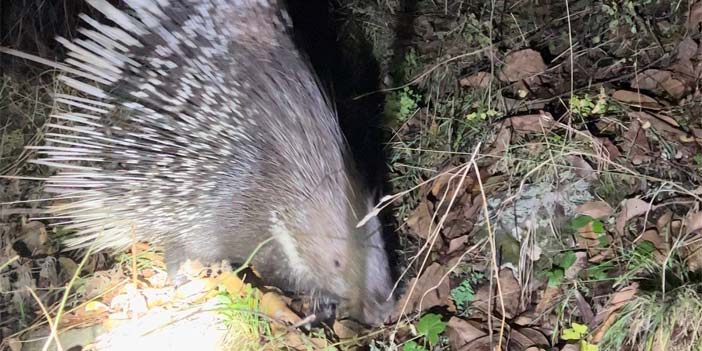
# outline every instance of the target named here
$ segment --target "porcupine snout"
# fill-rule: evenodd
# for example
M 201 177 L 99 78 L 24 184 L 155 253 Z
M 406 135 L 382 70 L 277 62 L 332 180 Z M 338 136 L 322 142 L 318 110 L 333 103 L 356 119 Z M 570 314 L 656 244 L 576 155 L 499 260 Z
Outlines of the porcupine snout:
M 370 198 L 364 194 L 365 187 L 351 185 L 321 187 L 318 192 L 303 205 L 290 212 L 282 212 L 273 222 L 272 233 L 288 260 L 288 266 L 292 268 L 298 286 L 305 287 L 314 286 L 320 288 L 317 292 L 321 298 L 329 298 L 338 304 L 343 317 L 349 317 L 371 325 L 377 325 L 385 320 L 394 304 L 388 258 L 383 239 L 381 222 L 376 216 L 372 217 L 360 227 L 359 223 L 373 208 Z

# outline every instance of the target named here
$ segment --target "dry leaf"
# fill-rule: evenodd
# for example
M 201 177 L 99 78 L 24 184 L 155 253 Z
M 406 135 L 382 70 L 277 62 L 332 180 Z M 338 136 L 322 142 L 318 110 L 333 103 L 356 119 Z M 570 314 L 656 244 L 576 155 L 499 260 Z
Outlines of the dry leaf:
M 664 133 L 668 134 L 670 138 L 677 138 L 681 135 L 686 137 L 687 133 L 676 127 L 679 124 L 668 116 L 661 114 L 654 115 L 643 111 L 633 111 L 628 113 L 628 116 L 633 119 L 637 119 L 642 122 L 647 123 L 658 131 Z
M 261 312 L 270 317 L 276 321 L 292 324 L 300 322 L 301 318 L 289 308 L 284 298 L 274 292 L 266 292 L 261 298 L 260 304 Z
M 677 59 L 685 61 L 689 60 L 696 56 L 698 52 L 698 45 L 690 36 L 686 36 L 683 40 L 678 43 L 677 54 Z
M 634 198 L 625 200 L 622 210 L 617 217 L 615 224 L 616 231 L 620 234 L 624 234 L 624 229 L 627 222 L 631 219 L 638 216 L 644 214 L 652 209 L 650 203 L 642 200 L 638 198 Z
M 241 296 L 245 293 L 245 289 L 246 285 L 237 275 L 232 272 L 224 272 L 223 274 L 219 275 L 216 279 L 218 285 L 223 286 L 228 293 L 233 296 Z
M 504 302 L 505 317 L 511 319 L 521 312 L 520 307 L 521 286 L 510 269 L 505 268 L 500 271 L 498 280 L 499 279 L 501 285 L 502 299 L 497 294 L 497 287 L 493 285 L 493 297 L 492 308 L 494 313 L 501 314 L 502 310 L 501 301 Z M 475 299 L 473 303 L 474 307 L 484 312 L 488 312 L 488 302 L 490 294 L 490 286 L 487 284 L 479 288 L 475 295 Z
M 636 92 L 625 90 L 618 90 L 613 93 L 612 97 L 616 100 L 622 103 L 633 106 L 638 107 L 648 108 L 655 109 L 661 109 L 662 107 L 656 100 L 650 97 Z
M 507 82 L 514 82 L 541 74 L 545 71 L 547 67 L 543 60 L 539 52 L 531 49 L 525 49 L 508 54 L 505 59 L 505 63 L 499 76 L 500 80 Z
M 689 215 L 688 216 L 685 221 L 686 233 L 689 234 L 693 233 L 701 229 L 702 229 L 702 212 L 696 212 Z
M 626 141 L 622 146 L 623 150 L 628 154 L 634 164 L 640 164 L 652 160 L 651 156 L 652 152 L 648 144 L 648 140 L 646 136 L 645 130 L 642 130 L 641 123 L 638 119 L 634 119 L 630 123 L 629 127 L 623 135 L 624 140 Z
M 510 344 L 509 346 L 510 350 L 524 350 L 530 347 L 548 347 L 549 343 L 545 336 L 538 331 L 534 329 L 530 328 L 521 328 L 519 329 L 512 329 L 509 335 L 509 340 Z
M 488 335 L 475 340 L 465 345 L 459 349 L 456 350 L 461 351 L 492 351 L 492 347 L 497 344 L 496 338 L 498 337 L 494 336 L 492 338 Z M 505 343 L 503 340 L 503 346 Z M 494 338 L 496 340 L 491 340 Z
M 579 248 L 586 249 L 589 257 L 589 262 L 596 263 L 613 256 L 613 249 L 609 246 L 603 246 L 601 243 L 601 235 L 605 235 L 608 241 L 611 242 L 611 237 L 606 233 L 603 234 L 597 233 L 593 230 L 593 223 L 591 222 L 586 225 L 577 229 L 576 241 Z
M 659 264 L 664 264 L 666 259 L 668 250 L 668 246 L 664 238 L 659 234 L 658 230 L 652 229 L 645 231 L 641 236 L 640 240 L 647 241 L 653 244 L 655 249 L 653 253 L 656 260 Z
M 597 180 L 597 173 L 588 162 L 585 161 L 582 157 L 575 155 L 571 155 L 567 157 L 567 158 L 571 165 L 575 174 L 579 176 L 584 179 L 592 181 Z
M 613 210 L 611 206 L 607 202 L 603 201 L 592 201 L 580 205 L 576 207 L 576 213 L 589 216 L 593 218 L 600 219 L 605 219 L 613 214 Z
M 459 81 L 460 86 L 464 87 L 479 88 L 487 88 L 491 85 L 493 80 L 492 75 L 488 72 L 479 72 L 467 77 L 461 78 Z
M 452 350 L 457 350 L 469 343 L 488 334 L 480 328 L 480 324 L 474 324 L 469 321 L 464 320 L 454 316 L 449 320 L 446 332 L 446 334 L 449 338 L 450 345 Z
M 633 283 L 628 286 L 615 293 L 610 299 L 605 310 L 601 312 L 597 315 L 596 320 L 598 322 L 602 321 L 602 324 L 597 329 L 593 335 L 592 342 L 596 344 L 600 341 L 606 332 L 616 319 L 616 312 L 628 302 L 634 298 L 638 290 L 638 283 Z
M 686 26 L 688 30 L 699 33 L 702 28 L 702 2 L 698 1 L 692 4 L 689 11 L 687 15 L 687 19 Z
M 344 321 L 335 320 L 333 325 L 333 329 L 336 336 L 343 340 L 353 338 L 359 335 L 358 329 L 358 325 L 349 320 L 342 320 Z
M 572 280 L 584 269 L 588 266 L 588 257 L 587 252 L 579 251 L 575 253 L 576 261 L 564 272 L 564 276 L 566 280 Z
M 632 88 L 637 89 L 649 90 L 657 94 L 661 94 L 666 93 L 675 99 L 679 99 L 685 94 L 686 88 L 684 83 L 674 77 L 672 72 L 664 70 L 652 69 L 648 69 L 637 74 L 631 83 Z
M 526 115 L 516 116 L 508 118 L 506 122 L 511 126 L 514 131 L 522 135 L 532 133 L 541 134 L 548 131 L 554 127 L 555 123 L 552 116 L 548 113 Z
M 446 275 L 446 268 L 438 263 L 433 263 L 423 272 L 419 278 L 413 278 L 407 286 L 407 290 L 401 298 L 394 311 L 392 320 L 396 320 L 406 303 L 405 314 L 420 312 L 436 306 L 448 306 L 454 308 L 450 298 L 450 289 L 449 280 Z M 414 291 L 410 290 L 417 282 Z
M 6 338 L 5 342 L 11 351 L 21 351 L 23 343 L 20 339 L 16 338 Z
M 573 291 L 576 300 L 576 304 L 582 320 L 585 324 L 589 324 L 594 318 L 594 314 L 591 306 L 585 299 L 582 295 L 579 290 L 575 289 Z
M 607 138 L 602 137 L 604 138 L 598 138 L 599 142 L 600 140 L 606 151 L 607 155 L 610 160 L 614 160 L 621 156 L 621 153 L 617 146 L 612 143 L 612 141 Z
M 511 122 L 507 121 L 500 124 L 500 130 L 497 134 L 488 154 L 496 156 L 501 156 L 504 152 L 511 144 L 511 130 L 506 126 L 511 126 Z
M 285 334 L 282 338 L 283 344 L 285 349 L 297 350 L 301 351 L 314 350 L 335 350 L 327 348 L 329 343 L 325 338 L 317 337 L 310 337 L 303 334 L 290 332 Z
M 449 242 L 449 246 L 447 254 L 450 254 L 464 248 L 467 243 L 469 242 L 469 238 L 468 235 L 464 235 L 457 238 L 453 239 Z
M 432 220 L 432 205 L 427 201 L 422 201 L 409 217 L 406 222 L 408 226 L 414 234 L 423 239 L 427 241 L 430 236 L 430 230 L 434 228 Z
M 563 296 L 562 296 L 560 287 L 547 287 L 543 292 L 535 308 L 535 312 L 539 315 L 543 314 L 549 310 L 557 304 Z

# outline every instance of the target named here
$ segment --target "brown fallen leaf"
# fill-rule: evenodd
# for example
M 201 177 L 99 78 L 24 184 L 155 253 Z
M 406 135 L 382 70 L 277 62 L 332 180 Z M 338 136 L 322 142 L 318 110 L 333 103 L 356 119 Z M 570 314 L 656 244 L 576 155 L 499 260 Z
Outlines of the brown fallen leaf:
M 571 155 L 567 157 L 567 158 L 575 174 L 584 179 L 592 181 L 597 180 L 598 176 L 597 173 L 590 164 L 581 157 L 576 155 Z
M 586 324 L 591 323 L 594 319 L 594 315 L 592 307 L 585 299 L 581 293 L 576 288 L 573 290 L 576 301 L 576 304 L 582 320 Z
M 549 343 L 547 338 L 537 330 L 530 328 L 522 328 L 518 329 L 512 329 L 509 334 L 509 350 L 525 350 L 531 347 L 548 347 Z
M 342 320 L 344 321 L 335 320 L 333 325 L 333 329 L 336 336 L 343 340 L 347 339 L 351 339 L 359 335 L 359 331 L 361 328 L 357 324 L 350 320 Z
M 634 282 L 628 286 L 614 293 L 607 304 L 607 308 L 598 314 L 593 322 L 593 323 L 600 324 L 593 334 L 591 341 L 596 344 L 600 341 L 606 332 L 616 319 L 616 312 L 635 297 L 638 290 L 638 283 Z
M 459 250 L 463 249 L 469 242 L 469 237 L 468 235 L 464 235 L 457 238 L 451 240 L 449 243 L 447 254 L 451 254 L 458 251 Z
M 680 61 L 686 61 L 690 60 L 696 56 L 697 56 L 699 47 L 695 40 L 690 36 L 686 36 L 683 40 L 678 43 L 676 59 Z
M 536 345 L 542 346 L 548 348 L 550 344 L 548 337 L 541 331 L 537 330 L 538 329 L 527 327 L 519 328 L 519 332 L 527 336 L 530 340 L 534 341 Z
M 506 120 L 515 132 L 521 135 L 525 135 L 530 133 L 541 134 L 550 130 L 555 126 L 555 122 L 550 113 L 544 112 L 539 114 L 524 115 L 511 117 Z
M 686 217 L 685 224 L 686 232 L 688 235 L 698 231 L 702 229 L 702 211 L 698 211 L 690 214 Z
M 496 135 L 495 139 L 487 150 L 486 154 L 491 156 L 496 159 L 500 159 L 511 144 L 512 134 L 512 130 L 508 127 L 512 124 L 508 121 L 504 121 L 498 125 L 499 131 Z M 499 172 L 499 166 L 497 162 L 495 162 L 487 168 L 488 174 L 494 174 Z
M 406 222 L 408 226 L 414 234 L 423 239 L 428 240 L 431 234 L 430 231 L 435 228 L 432 218 L 433 210 L 433 205 L 428 201 L 422 201 L 414 211 L 410 215 Z
M 461 351 L 492 351 L 492 347 L 496 347 L 497 341 L 492 339 L 497 339 L 496 335 L 491 338 L 489 335 L 477 339 L 456 350 Z M 503 349 L 505 349 L 506 344 L 503 340 L 502 346 L 503 344 Z
M 603 146 L 606 151 L 607 156 L 610 160 L 614 160 L 621 156 L 621 152 L 619 149 L 610 139 L 602 137 L 597 140 L 601 141 Z
M 665 93 L 676 99 L 682 98 L 686 91 L 686 86 L 682 81 L 674 77 L 673 72 L 665 70 L 652 69 L 648 69 L 637 74 L 631 82 L 631 87 L 637 89 L 648 90 L 660 95 Z
M 543 60 L 539 52 L 531 49 L 525 49 L 519 51 L 513 52 L 507 55 L 504 61 L 505 63 L 499 75 L 499 79 L 505 82 L 514 82 L 544 73 L 547 67 Z
M 477 72 L 477 73 L 460 79 L 459 82 L 460 86 L 464 87 L 479 88 L 488 88 L 492 83 L 493 79 L 492 75 L 488 72 Z
M 638 107 L 653 109 L 661 109 L 663 106 L 655 99 L 645 95 L 636 92 L 625 90 L 618 90 L 613 93 L 612 98 L 620 102 L 631 106 Z
M 285 298 L 276 293 L 271 291 L 262 295 L 260 302 L 260 309 L 262 313 L 272 318 L 273 320 L 294 325 L 301 321 L 300 317 L 288 307 Z
M 642 200 L 638 198 L 634 198 L 625 200 L 620 213 L 617 217 L 615 223 L 615 228 L 618 234 L 624 234 L 624 229 L 627 222 L 631 219 L 646 213 L 652 209 L 651 205 L 649 202 Z
M 454 316 L 449 320 L 446 332 L 446 334 L 449 338 L 449 342 L 452 350 L 457 350 L 475 340 L 488 334 L 481 329 L 479 323 L 471 323 L 471 321 L 464 320 Z
M 521 312 L 520 306 L 521 288 L 519 283 L 510 269 L 505 268 L 500 271 L 498 279 L 500 280 L 502 296 L 497 296 L 497 288 L 493 286 L 493 298 L 492 305 L 493 313 L 502 314 L 502 309 L 501 300 L 504 304 L 505 318 L 512 319 Z M 487 313 L 488 311 L 488 304 L 490 293 L 490 287 L 488 283 L 479 288 L 475 295 L 475 299 L 473 302 L 473 307 Z
M 450 283 L 446 273 L 446 267 L 438 263 L 433 263 L 423 272 L 419 278 L 413 278 L 407 286 L 407 290 L 400 299 L 400 302 L 396 304 L 395 310 L 392 315 L 392 320 L 398 320 L 402 311 L 403 306 L 406 306 L 404 313 L 407 314 L 423 311 L 436 306 L 449 306 L 450 309 L 456 309 L 450 298 Z M 413 285 L 415 287 L 412 292 Z
M 304 351 L 311 350 L 335 350 L 335 348 L 330 348 L 328 340 L 326 338 L 318 337 L 312 337 L 299 333 L 290 332 L 283 335 L 279 341 L 283 342 L 274 349 L 283 349 Z
M 666 259 L 669 248 L 669 246 L 664 238 L 659 234 L 658 230 L 654 229 L 649 229 L 644 232 L 641 236 L 640 240 L 649 242 L 654 245 L 655 249 L 653 253 L 656 261 L 660 264 L 664 264 Z
M 598 233 L 594 231 L 592 222 L 584 226 L 577 229 L 576 241 L 579 248 L 586 249 L 589 257 L 589 262 L 594 263 L 600 262 L 605 259 L 613 257 L 613 248 L 608 245 L 602 245 L 601 240 L 604 240 L 600 237 L 604 235 L 607 242 L 611 242 L 612 238 L 608 233 Z
M 536 314 L 541 315 L 543 314 L 552 308 L 563 298 L 560 287 L 547 287 L 543 292 L 535 308 Z
M 699 33 L 702 28 L 702 2 L 696 0 L 691 6 L 687 14 L 687 18 L 686 25 L 687 29 L 693 32 Z
M 633 119 L 637 119 L 642 122 L 647 123 L 661 133 L 665 133 L 668 137 L 677 139 L 680 136 L 685 136 L 688 134 L 680 129 L 676 121 L 670 119 L 670 117 L 662 114 L 652 114 L 642 111 L 632 111 L 626 114 Z
M 686 244 L 683 248 L 683 254 L 689 270 L 695 272 L 699 271 L 702 267 L 702 220 L 702 212 L 696 212 L 689 214 L 685 220 L 685 231 L 687 234 Z
M 603 201 L 592 201 L 580 205 L 576 207 L 576 213 L 589 216 L 593 218 L 600 219 L 605 219 L 613 214 L 613 210 L 611 206 L 607 202 Z
M 579 345 L 577 344 L 565 344 L 561 350 L 562 351 L 581 351 L 581 349 Z
M 633 163 L 637 165 L 646 162 L 650 161 L 653 159 L 652 155 L 653 153 L 649 145 L 645 130 L 638 119 L 630 120 L 630 123 L 628 129 L 622 136 L 625 141 L 622 146 L 624 153 L 628 155 Z

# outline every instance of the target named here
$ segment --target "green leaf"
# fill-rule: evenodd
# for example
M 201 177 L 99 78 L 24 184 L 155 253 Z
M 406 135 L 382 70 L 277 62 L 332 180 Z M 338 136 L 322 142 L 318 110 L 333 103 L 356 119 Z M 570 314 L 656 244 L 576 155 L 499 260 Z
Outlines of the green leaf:
M 559 266 L 565 270 L 569 268 L 574 264 L 576 260 L 576 256 L 574 252 L 572 251 L 566 251 L 562 256 Z
M 596 219 L 592 220 L 592 228 L 593 232 L 598 234 L 602 234 L 605 232 L 604 228 L 604 224 L 599 220 Z
M 571 328 L 565 329 L 562 332 L 561 338 L 564 340 L 581 340 L 584 335 L 587 334 L 587 326 L 582 324 L 576 323 L 575 322 L 571 324 Z
M 654 251 L 655 247 L 653 243 L 649 241 L 642 241 L 636 246 L 635 251 L 637 253 L 643 256 L 647 257 L 651 255 Z
M 587 268 L 586 271 L 589 279 L 596 280 L 606 280 L 608 277 L 606 272 L 613 267 L 612 262 L 604 262 L 595 266 Z
M 585 340 L 581 340 L 580 345 L 580 351 L 598 351 L 598 346 L 594 344 L 591 344 Z
M 560 268 L 556 268 L 546 273 L 548 278 L 548 286 L 551 287 L 557 287 L 561 282 L 564 276 L 564 270 Z
M 462 281 L 460 285 L 455 288 L 451 290 L 451 295 L 456 305 L 459 310 L 464 310 L 467 305 L 475 299 L 475 293 L 471 285 L 471 281 L 467 280 Z
M 571 222 L 571 226 L 576 230 L 581 228 L 592 222 L 593 218 L 589 216 L 585 215 L 584 215 L 574 218 Z
M 420 318 L 416 326 L 417 332 L 422 335 L 426 338 L 430 345 L 435 345 L 439 340 L 439 335 L 446 329 L 447 323 L 442 321 L 441 316 L 437 314 L 429 313 Z
M 426 351 L 428 350 L 424 347 L 420 345 L 415 341 L 413 340 L 409 340 L 411 341 L 408 341 L 404 344 L 403 349 L 405 351 Z

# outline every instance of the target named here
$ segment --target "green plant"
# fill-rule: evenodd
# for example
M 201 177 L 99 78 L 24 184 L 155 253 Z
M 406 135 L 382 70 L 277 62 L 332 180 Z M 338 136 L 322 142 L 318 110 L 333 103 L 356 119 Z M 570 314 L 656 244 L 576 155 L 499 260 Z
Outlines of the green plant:
M 571 267 L 575 263 L 576 259 L 575 253 L 572 251 L 567 251 L 557 256 L 555 261 L 556 265 L 545 273 L 548 279 L 548 287 L 555 287 L 561 284 L 565 274 L 565 271 Z
M 272 332 L 268 323 L 262 318 L 260 313 L 258 291 L 247 284 L 244 288 L 244 293 L 240 295 L 230 295 L 224 287 L 220 287 L 217 297 L 219 305 L 219 312 L 225 317 L 224 321 L 231 331 L 236 334 L 235 339 L 238 347 L 250 347 L 260 340 L 262 335 L 271 336 Z
M 405 122 L 410 116 L 413 113 L 418 109 L 418 103 L 421 98 L 421 96 L 408 87 L 406 87 L 398 91 L 393 92 L 386 97 L 384 112 L 385 115 L 388 120 L 393 121 Z
M 403 351 L 427 351 L 427 349 L 423 346 L 419 344 L 414 340 L 411 340 L 404 343 L 403 347 Z
M 484 120 L 495 117 L 500 116 L 500 112 L 494 109 L 478 109 L 478 110 L 470 113 L 466 115 L 466 119 L 469 121 Z
M 561 335 L 561 339 L 568 341 L 577 341 L 580 347 L 580 351 L 597 351 L 599 346 L 589 343 L 586 339 L 588 328 L 586 325 L 581 324 L 573 322 L 570 327 L 563 330 Z
M 441 316 L 437 314 L 432 313 L 428 313 L 421 317 L 416 326 L 417 333 L 421 336 L 428 342 L 430 346 L 436 345 L 439 341 L 439 337 L 442 332 L 446 329 L 447 323 L 443 321 Z
M 451 290 L 451 295 L 458 310 L 462 311 L 474 300 L 475 296 L 475 292 L 473 288 L 478 282 L 484 278 L 484 274 L 481 272 L 474 272 L 463 280 L 458 286 Z
M 572 229 L 577 230 L 582 228 L 590 224 L 593 233 L 597 234 L 597 239 L 600 246 L 604 247 L 608 245 L 608 240 L 605 234 L 604 224 L 601 220 L 592 218 L 592 217 L 585 215 L 575 217 L 571 222 Z
M 596 265 L 589 267 L 582 271 L 585 275 L 586 274 L 589 280 L 599 281 L 608 280 L 608 272 L 615 267 L 610 261 L 605 261 Z
M 692 159 L 693 159 L 693 161 L 697 167 L 702 167 L 702 154 L 698 153 L 699 154 L 695 154 Z
M 585 117 L 598 114 L 601 115 L 609 111 L 609 108 L 606 95 L 603 90 L 598 95 L 596 100 L 595 100 L 587 94 L 581 97 L 574 95 L 571 97 L 569 105 L 572 113 Z
M 644 7 L 652 4 L 655 0 L 609 0 L 603 2 L 601 9 L 609 18 L 609 27 L 610 31 L 614 32 L 618 30 L 620 26 L 625 26 L 633 34 L 637 33 L 646 25 L 639 20 L 640 16 L 637 11 L 637 7 Z

